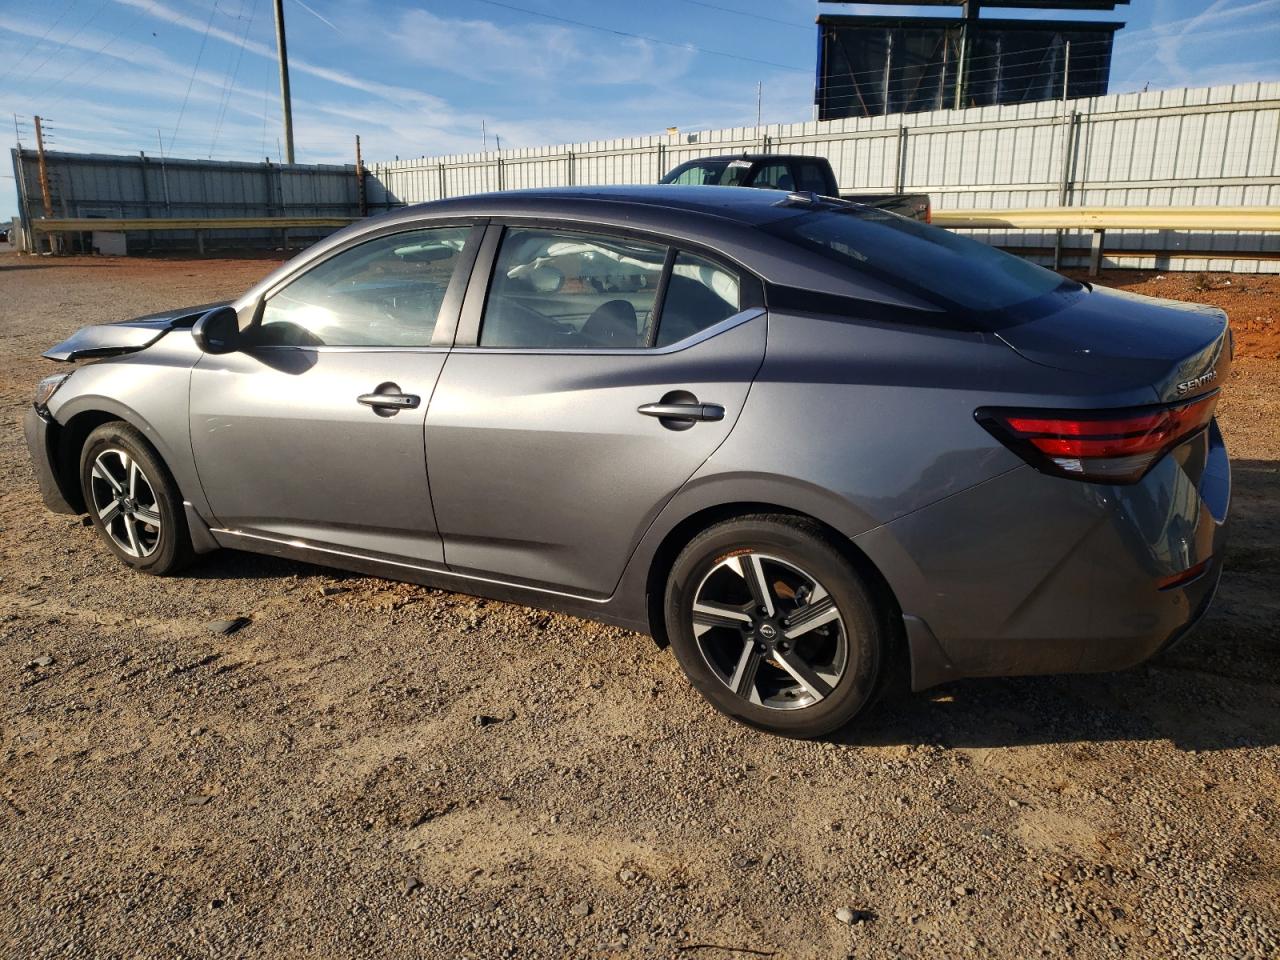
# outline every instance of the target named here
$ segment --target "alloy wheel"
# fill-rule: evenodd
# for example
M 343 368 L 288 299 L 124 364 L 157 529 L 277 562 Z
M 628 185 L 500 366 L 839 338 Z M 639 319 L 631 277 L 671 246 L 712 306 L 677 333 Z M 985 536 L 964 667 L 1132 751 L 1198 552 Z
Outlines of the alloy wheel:
M 829 591 L 811 574 L 795 564 L 770 555 L 747 550 L 720 559 L 704 577 L 694 595 L 691 624 L 699 652 L 716 677 L 737 696 L 757 706 L 783 711 L 810 707 L 832 694 L 848 667 L 848 638 L 842 617 Z
M 157 495 L 151 482 L 136 459 L 122 448 L 108 448 L 95 457 L 91 472 L 91 488 L 94 510 L 104 530 L 116 546 L 129 557 L 142 558 L 152 555 L 159 546 L 161 531 L 161 518 Z

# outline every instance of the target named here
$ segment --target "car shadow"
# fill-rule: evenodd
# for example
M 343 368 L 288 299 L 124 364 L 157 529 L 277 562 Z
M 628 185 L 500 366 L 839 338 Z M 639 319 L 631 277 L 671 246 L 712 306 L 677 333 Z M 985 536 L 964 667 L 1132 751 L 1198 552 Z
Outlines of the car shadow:
M 1142 666 L 1120 673 L 964 680 L 912 695 L 903 684 L 893 687 L 867 715 L 826 739 L 842 746 L 928 745 L 981 748 L 1072 742 L 1168 740 L 1182 750 L 1217 750 L 1280 745 L 1280 461 L 1234 461 L 1230 536 L 1225 569 L 1214 605 L 1196 630 L 1175 647 Z M 226 550 L 204 557 L 183 575 L 192 579 L 224 580 L 295 577 L 306 580 L 361 578 L 361 574 L 279 557 Z
M 1234 461 L 1230 534 L 1219 592 L 1205 620 L 1184 640 L 1139 668 L 1111 674 L 965 680 L 913 695 L 897 687 L 866 716 L 828 739 L 847 746 L 921 744 L 979 748 L 1073 742 L 1170 740 L 1178 749 L 1204 751 L 1280 745 L 1280 462 Z

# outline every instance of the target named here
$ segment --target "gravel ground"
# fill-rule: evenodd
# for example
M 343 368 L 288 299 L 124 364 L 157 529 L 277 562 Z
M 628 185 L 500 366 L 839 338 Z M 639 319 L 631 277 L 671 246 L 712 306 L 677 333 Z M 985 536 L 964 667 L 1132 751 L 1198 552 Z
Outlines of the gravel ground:
M 860 725 L 827 742 L 796 743 L 755 733 L 717 716 L 687 688 L 672 657 L 641 636 L 535 610 L 224 551 L 182 577 L 162 581 L 124 571 L 77 520 L 46 513 L 36 498 L 19 422 L 44 363 L 37 353 L 83 324 L 234 294 L 274 265 L 265 261 L 23 260 L 0 256 L 0 779 L 0 953 L 6 956 L 679 957 L 1280 957 L 1280 588 L 1280 363 L 1265 355 L 1241 357 L 1221 411 L 1237 472 L 1233 538 L 1218 603 L 1202 628 L 1177 650 L 1142 668 L 1117 675 L 975 681 L 885 700 Z M 250 623 L 229 635 L 210 632 L 208 622 L 241 617 Z M 1274 317 L 1280 282 L 1261 292 L 1269 306 L 1249 320 Z

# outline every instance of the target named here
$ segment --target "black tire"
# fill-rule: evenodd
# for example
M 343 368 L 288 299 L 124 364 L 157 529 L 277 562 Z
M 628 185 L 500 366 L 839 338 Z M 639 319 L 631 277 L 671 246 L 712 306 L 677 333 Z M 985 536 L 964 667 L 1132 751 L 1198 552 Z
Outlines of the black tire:
M 664 605 L 667 633 L 678 660 L 693 686 L 718 710 L 750 726 L 792 738 L 814 738 L 845 726 L 875 699 L 888 659 L 887 639 L 869 592 L 853 564 L 836 548 L 819 524 L 789 515 L 758 514 L 720 522 L 699 534 L 680 552 L 668 576 Z M 766 618 L 748 594 L 746 605 L 754 623 L 716 626 L 707 631 L 705 611 L 699 615 L 703 641 L 694 634 L 694 602 L 700 588 L 710 589 L 725 566 L 747 572 L 750 552 L 760 559 L 765 584 L 778 577 L 768 589 L 775 614 Z M 842 633 L 845 651 L 839 676 L 829 671 L 818 693 L 805 691 L 797 676 L 792 692 L 777 689 L 789 682 L 779 651 L 786 642 L 794 654 L 801 654 L 800 643 L 825 644 L 827 650 L 836 649 Z M 791 594 L 791 601 L 778 592 L 792 572 L 806 574 L 833 602 L 839 619 L 818 629 L 823 635 L 789 640 L 791 630 L 805 619 L 799 600 L 809 588 Z M 729 673 L 735 650 L 742 650 L 739 667 L 751 660 L 764 674 L 749 681 L 750 697 L 762 698 L 760 687 L 773 683 L 769 700 L 785 705 L 798 689 L 803 707 L 781 708 L 750 700 L 731 689 Z M 708 660 L 726 651 L 719 673 Z M 762 638 L 766 623 L 775 628 L 771 640 Z M 782 608 L 788 603 L 796 603 L 794 620 Z M 734 675 L 749 673 L 745 666 Z M 748 651 L 749 642 L 759 655 Z
M 87 437 L 80 456 L 80 483 L 89 515 L 102 541 L 123 564 L 141 572 L 161 576 L 176 573 L 189 564 L 194 555 L 181 494 L 170 472 L 139 430 L 122 421 L 112 421 L 98 427 Z M 99 505 L 107 493 L 106 480 L 93 469 L 101 456 L 108 467 L 122 466 L 123 472 L 112 470 L 116 484 L 128 480 L 130 466 L 118 456 L 121 452 L 135 462 L 143 481 L 135 484 L 137 496 L 122 510 L 118 505 L 112 519 L 104 521 Z M 133 555 L 116 540 L 128 540 L 128 527 L 121 525 L 132 521 L 137 552 Z M 159 516 L 158 527 L 149 525 L 146 518 Z M 99 489 L 95 498 L 95 483 Z

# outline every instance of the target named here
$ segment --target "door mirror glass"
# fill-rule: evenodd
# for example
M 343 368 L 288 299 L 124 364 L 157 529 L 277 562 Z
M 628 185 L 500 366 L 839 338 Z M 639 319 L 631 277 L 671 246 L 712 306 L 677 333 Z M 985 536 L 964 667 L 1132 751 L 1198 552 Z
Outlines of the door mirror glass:
M 238 348 L 240 340 L 238 313 L 229 306 L 222 306 L 209 311 L 199 318 L 192 329 L 192 335 L 201 351 L 211 354 L 223 354 L 233 352 Z

